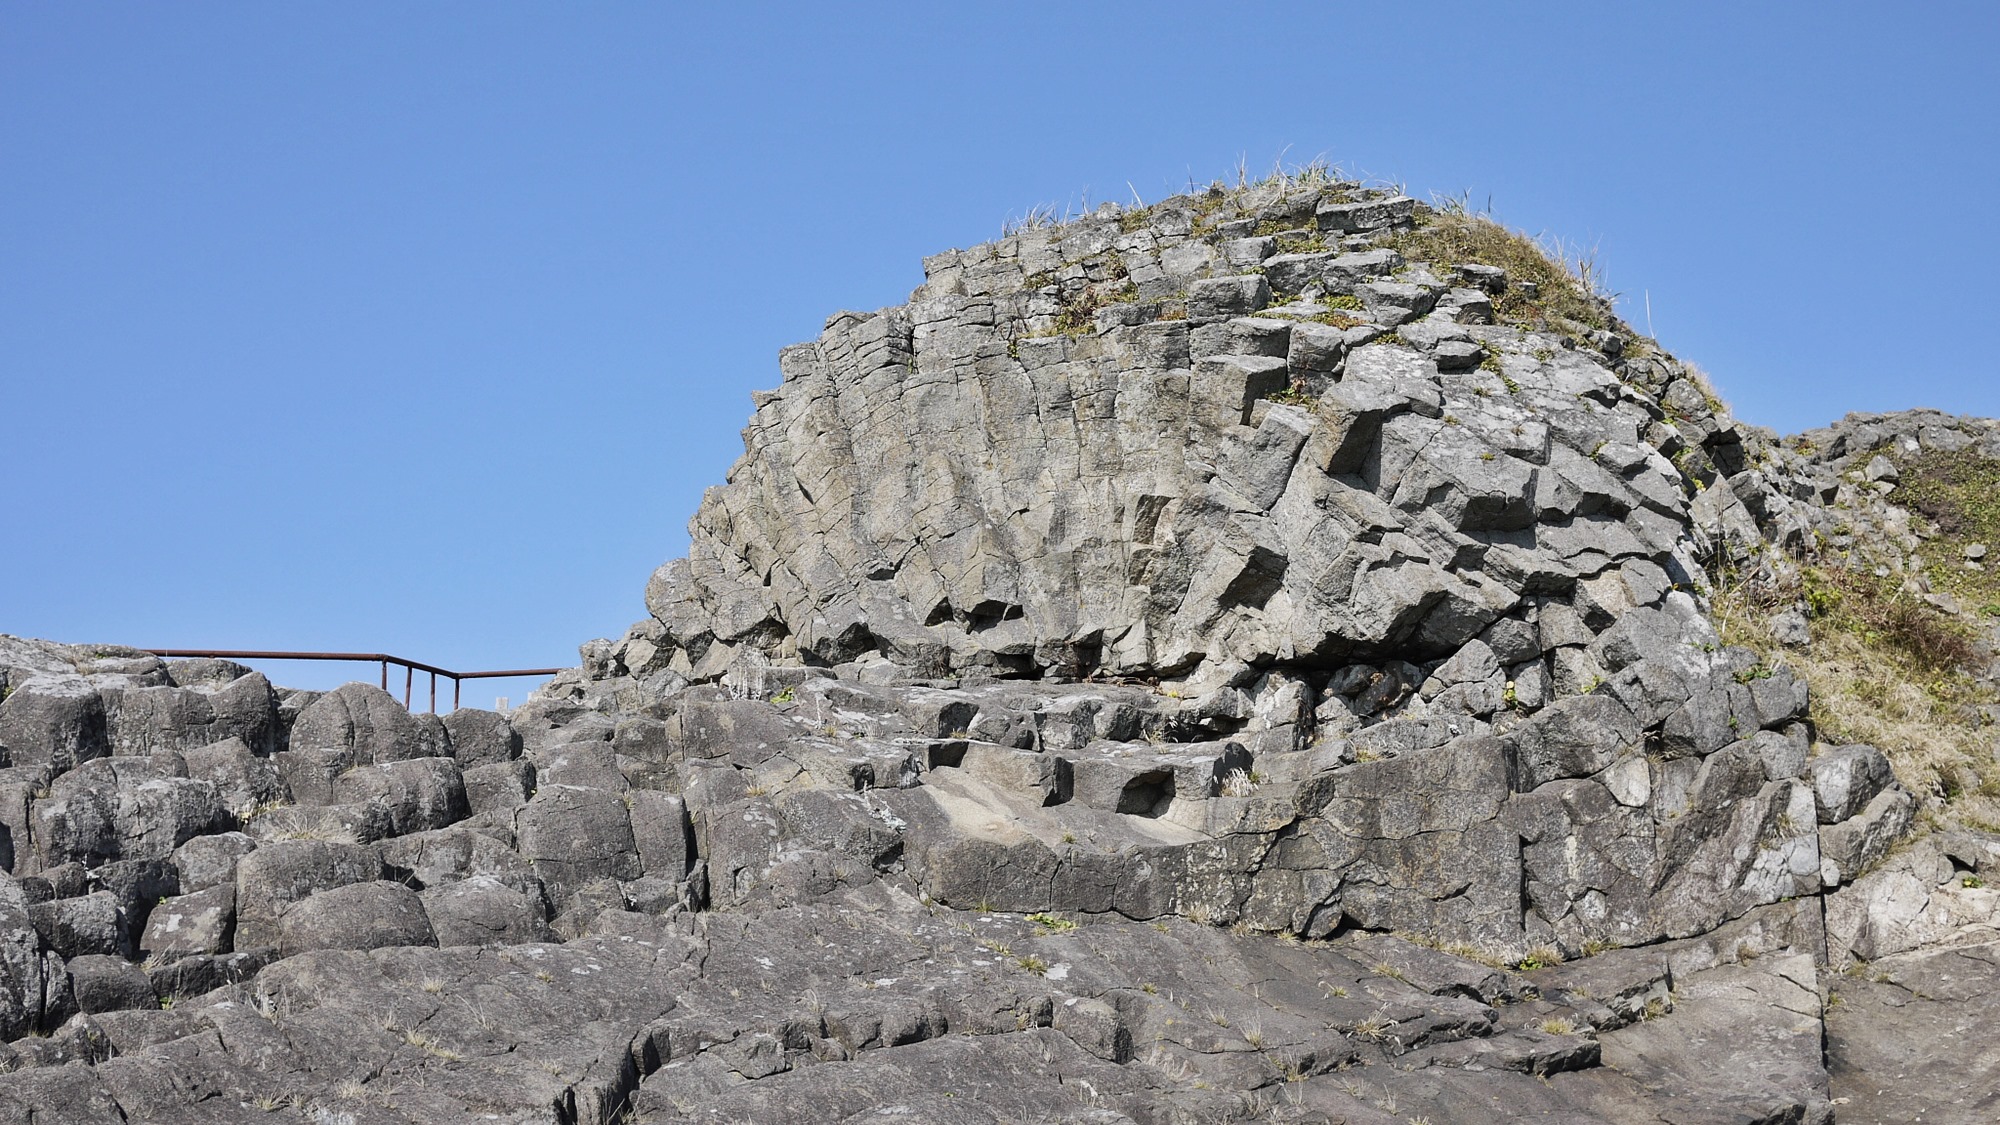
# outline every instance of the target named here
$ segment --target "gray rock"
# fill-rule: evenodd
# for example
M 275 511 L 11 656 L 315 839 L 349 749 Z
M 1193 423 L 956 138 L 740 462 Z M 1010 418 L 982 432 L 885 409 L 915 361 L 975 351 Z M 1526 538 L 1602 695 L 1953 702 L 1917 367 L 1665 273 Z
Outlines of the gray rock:
M 171 859 L 179 875 L 179 882 L 183 890 L 192 892 L 227 883 L 234 885 L 238 861 L 257 847 L 256 841 L 241 832 L 226 832 L 196 837 L 184 843 L 172 853 Z
M 135 1009 L 158 1008 L 158 1001 L 151 981 L 141 968 L 121 957 L 101 955 L 86 955 L 71 959 L 67 965 L 72 995 L 79 1010 L 88 1014 Z
M 34 904 L 26 909 L 43 946 L 65 960 L 92 954 L 123 955 L 130 952 L 126 940 L 127 926 L 116 895 L 106 890 L 79 897 L 58 899 Z
M 239 818 L 249 815 L 259 807 L 290 800 L 290 794 L 276 765 L 269 757 L 256 754 L 241 738 L 234 737 L 187 751 L 183 756 L 189 778 L 209 782 L 216 788 L 224 805 Z
M 1796 609 L 1790 609 L 1777 614 L 1770 623 L 1770 635 L 1773 640 L 1786 647 L 1799 648 L 1810 646 L 1812 640 L 1810 625 L 1805 615 Z
M 434 931 L 437 946 L 472 945 L 476 946 L 524 944 L 556 940 L 545 920 L 539 894 L 530 896 L 489 875 L 474 875 L 463 880 L 425 889 L 420 893 L 424 911 Z
M 199 835 L 225 830 L 232 825 L 214 783 L 169 775 L 159 760 L 140 758 L 99 759 L 62 776 L 53 788 L 50 799 L 35 806 L 35 841 L 43 863 L 51 866 L 72 861 L 91 865 L 113 859 L 159 859 L 168 857 L 177 846 Z
M 347 764 L 372 764 L 448 754 L 448 748 L 438 744 L 438 735 L 427 735 L 422 725 L 397 701 L 382 689 L 362 683 L 349 683 L 318 698 L 301 712 L 291 729 L 289 743 L 292 750 L 332 750 L 342 752 Z
M 462 827 L 419 833 L 384 842 L 380 848 L 388 876 L 426 890 L 476 878 L 489 878 L 539 903 L 544 890 L 530 863 L 504 841 L 486 832 Z M 546 915 L 546 907 L 536 909 L 537 916 Z
M 522 739 L 505 717 L 494 712 L 462 707 L 443 717 L 442 722 L 448 734 L 452 755 L 463 769 L 513 760 L 521 756 Z
M 633 879 L 645 873 L 636 845 L 625 797 L 618 793 L 569 785 L 543 785 L 515 817 L 519 851 L 546 885 L 552 902 L 559 904 L 592 878 Z
M 306 951 L 336 949 L 364 950 L 400 946 L 431 946 L 437 944 L 422 899 L 412 890 L 396 882 L 378 881 L 357 883 L 317 892 L 291 905 L 279 918 L 280 950 L 288 956 Z
M 1850 881 L 1880 861 L 1908 830 L 1914 818 L 1917 806 L 1916 798 L 1898 785 L 1876 793 L 1866 807 L 1852 816 L 1822 828 L 1819 834 L 1824 867 L 1823 881 L 1831 885 Z
M 311 840 L 361 844 L 371 843 L 394 835 L 394 820 L 390 808 L 379 799 L 354 803 L 280 807 L 267 810 L 247 824 L 248 835 L 258 842 L 293 840 Z
M 94 687 L 77 677 L 31 676 L 10 682 L 8 694 L 0 702 L 0 746 L 6 747 L 9 764 L 44 766 L 58 773 L 110 752 L 103 702 Z
M 496 810 L 513 810 L 525 804 L 535 789 L 536 772 L 531 762 L 509 761 L 476 766 L 462 772 L 462 781 L 469 813 L 483 813 Z
M 317 892 L 380 879 L 383 873 L 381 857 L 374 850 L 360 845 L 319 840 L 269 841 L 239 860 L 235 892 L 237 917 L 235 945 L 239 950 L 279 946 L 281 916 L 295 903 Z
M 1803 736 L 1796 738 L 1770 731 L 1761 731 L 1748 740 L 1748 746 L 1762 761 L 1766 778 L 1773 781 L 1800 777 L 1806 775 L 1808 746 Z
M 143 682 L 101 687 L 106 715 L 106 734 L 115 754 L 127 755 L 181 752 L 233 738 L 259 753 L 269 753 L 276 745 L 278 716 L 276 699 L 270 683 L 260 674 L 244 669 L 238 677 L 221 684 L 201 683 L 188 687 Z
M 338 804 L 380 803 L 388 812 L 392 835 L 397 835 L 445 827 L 466 817 L 470 811 L 458 764 L 448 757 L 417 758 L 357 767 L 334 779 L 332 794 Z
M 2000 955 L 1991 941 L 1893 955 L 1874 962 L 1866 971 L 1837 979 L 1832 985 L 1836 1001 L 1826 1009 L 1827 1057 L 1831 1093 L 1836 1097 L 1842 1122 L 1972 1121 L 1989 1110 L 2000 1073 L 2000 1056 L 1989 1038 L 1963 1034 L 1967 1026 L 1987 1026 L 2000 980 Z M 1950 1043 L 1952 1050 L 1926 1049 Z
M 1188 317 L 1196 321 L 1211 320 L 1248 314 L 1264 308 L 1269 302 L 1271 296 L 1269 284 L 1262 275 L 1212 278 L 1194 283 L 1188 291 Z
M 1832 824 L 1846 820 L 1860 812 L 1896 779 L 1886 758 L 1875 748 L 1863 745 L 1853 745 L 1825 751 L 1810 762 L 1812 782 L 1818 805 L 1818 816 L 1820 824 Z
M 45 954 L 29 900 L 18 881 L 0 874 L 0 1039 L 14 1040 L 43 1024 L 48 996 L 57 989 L 50 988 L 50 976 L 62 974 L 61 961 Z
M 1316 216 L 1320 230 L 1346 233 L 1372 231 L 1408 223 L 1414 214 L 1415 201 L 1407 197 L 1398 196 L 1386 199 L 1357 202 L 1328 202 L 1321 204 Z
M 150 912 L 144 933 L 139 942 L 139 953 L 150 960 L 169 962 L 188 955 L 229 953 L 235 922 L 235 886 L 231 883 L 222 883 L 187 894 L 164 899 Z
M 628 814 L 635 845 L 645 875 L 677 881 L 686 877 L 691 862 L 691 828 L 685 804 L 678 796 L 647 790 L 633 790 L 628 797 Z

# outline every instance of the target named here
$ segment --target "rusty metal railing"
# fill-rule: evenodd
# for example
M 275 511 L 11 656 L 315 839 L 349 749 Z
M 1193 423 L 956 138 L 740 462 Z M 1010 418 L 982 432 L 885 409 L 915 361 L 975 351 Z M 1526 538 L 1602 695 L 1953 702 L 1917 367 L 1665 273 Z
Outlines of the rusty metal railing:
M 453 681 L 453 708 L 458 709 L 462 680 L 489 679 L 556 675 L 564 668 L 523 669 L 460 672 L 384 653 L 362 653 L 175 649 L 151 648 L 142 650 L 161 657 L 176 658 L 264 659 L 338 661 L 381 664 L 380 687 L 385 691 L 389 691 L 389 669 L 392 664 L 405 668 L 404 706 L 410 707 L 415 671 L 424 671 L 430 675 L 430 711 L 435 713 L 437 702 L 437 680 L 440 675 Z

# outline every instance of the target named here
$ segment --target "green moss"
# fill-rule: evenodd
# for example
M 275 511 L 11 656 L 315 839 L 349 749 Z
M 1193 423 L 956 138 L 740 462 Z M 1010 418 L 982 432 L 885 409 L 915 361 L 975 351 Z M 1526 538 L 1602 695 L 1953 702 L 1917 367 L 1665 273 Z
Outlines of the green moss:
M 1301 381 L 1295 380 L 1290 386 L 1283 390 L 1266 396 L 1269 401 L 1291 405 L 1310 405 L 1313 401 Z
M 1344 312 L 1336 310 L 1330 310 L 1316 315 L 1310 318 L 1314 322 L 1342 329 L 1348 329 L 1360 326 L 1366 322 L 1361 319 Z
M 1076 930 L 1079 925 L 1075 921 L 1047 913 L 1035 913 L 1027 916 L 1027 921 L 1035 925 L 1039 933 L 1043 935 L 1066 933 Z
M 1902 478 L 1891 499 L 1927 520 L 1933 535 L 1920 550 L 1933 590 L 1951 594 L 1969 607 L 2000 605 L 2000 600 L 2000 513 L 2000 462 L 1966 453 L 1925 452 L 1915 455 L 1894 456 Z M 1965 566 L 1964 549 L 1974 543 L 1987 545 L 1992 552 L 1977 570 Z

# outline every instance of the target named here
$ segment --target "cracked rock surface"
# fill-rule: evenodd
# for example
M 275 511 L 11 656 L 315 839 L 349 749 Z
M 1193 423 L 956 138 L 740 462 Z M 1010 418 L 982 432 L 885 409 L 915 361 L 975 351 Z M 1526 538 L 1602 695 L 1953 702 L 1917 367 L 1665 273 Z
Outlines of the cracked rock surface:
M 834 316 L 818 340 L 782 352 L 780 387 L 758 395 L 742 458 L 693 519 L 693 548 L 647 584 L 648 617 L 509 713 L 414 714 L 371 685 L 293 692 L 238 664 L 0 637 L 0 1121 L 817 1122 L 1611 1121 L 1632 1123 L 1894 1121 L 1991 1121 L 1994 1071 L 1975 1034 L 1993 980 L 2000 837 L 1968 829 L 1911 838 L 1927 806 L 1874 747 L 1824 744 L 1804 678 L 1720 639 L 1709 605 L 1711 573 L 1838 535 L 1894 544 L 1896 515 L 1872 451 L 1891 441 L 2000 457 L 1993 425 L 1928 413 L 1856 417 L 1794 445 L 1730 418 L 1697 375 L 1587 301 L 1575 319 L 1517 314 L 1533 283 L 1487 263 L 1405 257 L 1430 210 L 1350 183 L 1287 181 L 1098 215 L 933 258 L 907 306 Z M 1951 1063 L 1919 1061 L 1941 1035 L 1966 1041 Z M 1868 505 L 1866 527 L 1828 510 L 1841 497 Z

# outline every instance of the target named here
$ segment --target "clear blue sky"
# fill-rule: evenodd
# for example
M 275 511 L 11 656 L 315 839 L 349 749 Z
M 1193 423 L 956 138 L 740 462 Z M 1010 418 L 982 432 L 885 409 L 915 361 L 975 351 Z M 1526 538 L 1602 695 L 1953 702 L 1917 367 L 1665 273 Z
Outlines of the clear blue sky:
M 686 549 L 685 521 L 738 453 L 751 390 L 776 384 L 775 349 L 814 336 L 830 311 L 899 303 L 920 280 L 922 255 L 995 237 L 1004 219 L 1039 203 L 1160 196 L 1233 169 L 1322 156 L 1422 194 L 1467 192 L 1512 225 L 1595 246 L 1631 317 L 1710 370 L 1742 417 L 1790 432 L 1854 411 L 1918 405 L 2000 416 L 1992 330 L 2000 293 L 1996 208 L 2000 4 L 1068 4 L 749 5 L 402 3 L 7 4 L 0 6 L 0 425 L 7 489 L 0 520 L 0 630 L 83 643 L 386 650 L 464 668 L 574 663 L 576 643 L 636 620 L 649 570 Z

